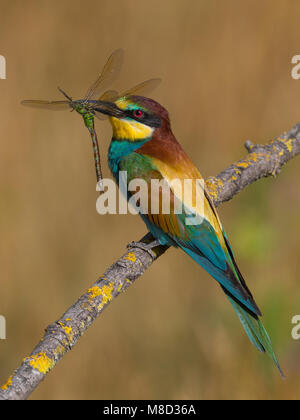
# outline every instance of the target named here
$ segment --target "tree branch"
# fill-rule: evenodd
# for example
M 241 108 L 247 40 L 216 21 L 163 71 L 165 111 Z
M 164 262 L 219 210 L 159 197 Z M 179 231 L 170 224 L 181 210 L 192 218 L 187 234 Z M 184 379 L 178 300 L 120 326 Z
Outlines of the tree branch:
M 79 298 L 77 302 L 68 309 L 59 320 L 48 326 L 43 337 L 30 355 L 24 358 L 20 366 L 0 389 L 0 399 L 26 399 L 66 353 L 73 348 L 81 336 L 103 311 L 120 293 L 125 291 L 136 279 L 140 277 L 153 262 L 166 251 L 167 247 L 159 246 L 150 252 L 134 245 L 130 246 L 128 251 L 117 261 Z M 225 201 L 229 200 L 240 191 L 247 186 L 261 178 L 278 174 L 284 164 L 300 153 L 300 122 L 288 132 L 265 145 L 253 145 L 249 140 L 244 144 L 249 153 L 245 158 L 233 164 L 216 176 L 208 178 L 206 182 L 210 194 L 216 206 Z M 148 243 L 154 240 L 151 234 L 147 234 L 140 242 Z

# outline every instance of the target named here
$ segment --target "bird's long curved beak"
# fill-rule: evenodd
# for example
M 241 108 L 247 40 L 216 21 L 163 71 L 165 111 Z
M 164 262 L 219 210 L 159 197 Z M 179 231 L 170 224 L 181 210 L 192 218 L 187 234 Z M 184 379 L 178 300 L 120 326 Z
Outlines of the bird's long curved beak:
M 116 104 L 112 102 L 104 101 L 97 101 L 93 107 L 94 111 L 99 112 L 101 113 L 112 117 L 121 118 L 124 116 L 124 111 L 118 108 Z

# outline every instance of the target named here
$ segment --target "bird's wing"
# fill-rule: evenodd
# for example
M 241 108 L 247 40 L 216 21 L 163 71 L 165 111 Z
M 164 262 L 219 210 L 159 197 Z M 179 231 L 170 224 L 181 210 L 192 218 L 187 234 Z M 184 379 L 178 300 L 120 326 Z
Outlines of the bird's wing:
M 148 189 L 149 198 L 147 211 L 143 212 L 142 216 L 149 229 L 161 242 L 179 246 L 217 280 L 230 294 L 255 315 L 261 314 L 235 262 L 228 240 L 224 234 L 223 229 L 212 202 L 202 182 L 199 187 L 203 189 L 202 202 L 191 209 L 192 202 L 195 198 L 193 194 L 184 194 L 179 199 L 180 187 L 187 191 L 177 183 L 174 184 L 174 174 L 170 175 L 173 170 L 152 159 L 152 166 L 156 179 L 164 180 L 170 191 L 170 208 L 167 212 L 163 212 L 162 198 L 167 194 L 163 190 L 158 194 L 151 194 L 151 188 Z M 183 180 L 188 178 L 190 174 L 178 174 L 177 180 Z M 178 203 L 182 204 L 182 212 L 177 215 Z M 150 210 L 156 208 L 156 213 Z
M 203 186 L 203 205 L 197 209 L 198 216 L 202 217 L 200 224 L 190 224 L 189 205 L 184 206 L 182 214 L 176 214 L 175 209 L 176 185 L 170 183 L 172 168 L 167 169 L 152 158 L 134 153 L 124 163 L 124 170 L 129 170 L 129 179 L 141 178 L 150 184 L 153 179 L 166 182 L 170 188 L 170 212 L 164 212 L 161 203 L 163 192 L 149 196 L 149 186 L 146 198 L 147 208 L 142 209 L 142 217 L 151 233 L 164 244 L 173 245 L 181 248 L 198 263 L 219 282 L 238 316 L 251 342 L 262 352 L 267 352 L 274 361 L 280 372 L 284 376 L 281 370 L 269 337 L 259 318 L 260 312 L 234 260 L 234 256 L 211 199 Z M 202 178 L 194 166 L 191 171 L 187 169 L 183 174 L 177 173 L 182 178 Z M 155 208 L 159 212 L 152 212 L 151 205 Z

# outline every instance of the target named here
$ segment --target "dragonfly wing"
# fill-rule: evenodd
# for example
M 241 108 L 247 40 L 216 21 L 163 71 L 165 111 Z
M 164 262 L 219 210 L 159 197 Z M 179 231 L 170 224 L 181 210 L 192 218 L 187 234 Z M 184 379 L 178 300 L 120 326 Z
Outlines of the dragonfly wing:
M 102 114 L 98 112 L 93 115 L 97 118 L 97 119 L 102 121 L 107 119 L 109 117 L 106 115 Z
M 33 108 L 45 109 L 52 110 L 65 110 L 69 108 L 70 108 L 70 102 L 68 101 L 54 101 L 34 100 L 24 100 L 20 102 L 22 105 L 27 106 Z
M 114 102 L 119 98 L 131 95 L 146 95 L 156 88 L 161 82 L 161 78 L 154 78 L 145 81 L 121 93 L 121 94 L 116 91 L 112 90 L 108 90 L 102 94 L 98 100 L 101 101 L 105 101 Z M 98 112 L 94 114 L 99 120 L 103 120 L 107 118 L 106 116 Z
M 108 90 L 102 94 L 98 100 L 103 101 L 108 101 L 112 102 L 118 99 L 120 96 L 118 92 L 114 90 Z
M 124 97 L 132 95 L 140 95 L 144 96 L 147 95 L 153 90 L 161 83 L 161 79 L 159 78 L 154 78 L 145 81 L 123 92 L 118 96 L 120 97 Z
M 118 76 L 123 62 L 123 53 L 124 55 L 123 49 L 116 49 L 111 55 L 104 66 L 102 71 L 98 78 L 90 88 L 85 95 L 84 100 L 88 100 L 95 99 L 100 95 L 101 91 L 105 90 Z

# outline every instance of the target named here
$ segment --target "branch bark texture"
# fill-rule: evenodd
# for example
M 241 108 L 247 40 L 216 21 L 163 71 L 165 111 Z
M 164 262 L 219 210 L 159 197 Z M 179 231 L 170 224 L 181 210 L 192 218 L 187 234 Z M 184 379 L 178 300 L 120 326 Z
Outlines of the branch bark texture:
M 36 346 L 30 355 L 24 358 L 21 364 L 8 379 L 6 383 L 0 388 L 0 400 L 22 400 L 27 398 L 41 382 L 47 374 L 67 352 L 73 348 L 81 336 L 109 304 L 121 293 L 126 291 L 145 271 L 158 258 L 166 251 L 167 247 L 160 246 L 151 251 L 130 244 L 127 252 L 111 266 L 105 272 L 63 315 L 60 319 L 48 326 L 42 339 Z M 210 194 L 216 206 L 231 199 L 240 191 L 260 178 L 278 174 L 283 166 L 291 159 L 300 153 L 300 122 L 295 127 L 265 145 L 255 145 L 248 141 L 244 144 L 248 152 L 245 158 L 231 165 L 217 176 L 209 177 L 206 182 Z M 153 241 L 153 237 L 149 233 L 140 241 L 146 244 Z

